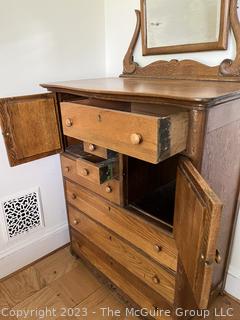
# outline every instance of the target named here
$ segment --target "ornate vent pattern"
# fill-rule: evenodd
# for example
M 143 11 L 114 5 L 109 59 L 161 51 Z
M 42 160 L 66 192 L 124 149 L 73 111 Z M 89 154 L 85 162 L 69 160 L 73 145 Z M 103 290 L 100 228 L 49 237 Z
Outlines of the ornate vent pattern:
M 10 239 L 15 237 L 19 235 L 30 231 L 42 225 L 41 212 L 39 201 L 38 192 L 34 191 L 21 196 L 4 201 L 2 204 L 8 237 Z

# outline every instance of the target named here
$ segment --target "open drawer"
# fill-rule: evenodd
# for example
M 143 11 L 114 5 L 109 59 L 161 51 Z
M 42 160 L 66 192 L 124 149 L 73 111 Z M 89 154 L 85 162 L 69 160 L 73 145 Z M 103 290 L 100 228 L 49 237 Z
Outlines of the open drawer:
M 80 102 L 61 102 L 61 111 L 63 130 L 65 135 L 110 149 L 120 153 L 134 157 L 152 163 L 157 163 L 173 155 L 181 152 L 186 149 L 188 130 L 188 112 L 176 109 L 157 106 L 154 112 L 147 106 L 143 108 L 132 107 L 128 112 L 102 108 L 84 104 L 81 100 Z
M 85 179 L 97 184 L 101 184 L 116 177 L 118 174 L 118 164 L 117 157 L 111 158 L 106 160 L 94 155 L 83 152 L 82 156 L 77 159 L 76 162 L 77 174 L 85 178 Z
M 107 160 L 97 155 L 89 153 L 84 151 L 84 147 L 82 142 L 69 145 L 66 149 L 67 153 L 71 154 L 75 159 L 76 165 L 76 174 L 83 179 L 92 183 L 96 185 L 100 185 L 119 176 L 119 158 L 117 153 L 112 152 L 110 157 Z M 95 149 L 98 150 L 98 148 Z

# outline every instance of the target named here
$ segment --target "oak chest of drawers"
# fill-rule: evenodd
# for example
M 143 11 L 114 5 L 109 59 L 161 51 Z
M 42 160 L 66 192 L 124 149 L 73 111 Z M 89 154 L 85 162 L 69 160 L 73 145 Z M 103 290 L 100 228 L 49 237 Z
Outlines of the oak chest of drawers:
M 157 80 L 114 78 L 60 83 L 43 85 L 50 90 L 51 94 L 1 100 L 1 121 L 10 162 L 15 165 L 61 151 L 61 161 L 66 197 L 72 251 L 110 283 L 133 305 L 150 310 L 171 309 L 173 319 L 175 308 L 206 308 L 217 293 L 222 292 L 228 258 L 231 235 L 237 204 L 240 164 L 240 117 L 239 106 L 240 90 L 236 83 L 225 83 L 197 81 Z M 27 138 L 28 134 L 40 137 L 41 146 L 36 146 Z M 30 111 L 31 121 L 24 121 Z M 35 126 L 41 120 L 42 126 Z

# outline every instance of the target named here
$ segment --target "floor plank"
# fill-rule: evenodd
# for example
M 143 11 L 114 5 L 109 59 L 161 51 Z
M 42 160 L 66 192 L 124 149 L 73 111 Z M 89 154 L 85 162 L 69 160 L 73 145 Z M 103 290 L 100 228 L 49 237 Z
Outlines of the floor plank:
M 91 294 L 97 290 L 101 285 L 92 273 L 80 262 L 77 267 L 57 280 L 51 283 L 50 286 L 54 292 L 59 294 L 66 306 L 71 307 L 75 306 L 85 299 Z
M 118 319 L 122 320 L 135 319 L 140 319 L 125 317 L 125 304 L 107 288 L 102 285 L 89 270 L 85 267 L 81 261 L 73 257 L 69 251 L 68 247 L 59 251 L 26 269 L 15 274 L 11 277 L 0 282 L 0 310 L 4 308 L 13 308 L 14 311 L 34 310 L 38 309 L 48 312 L 44 320 L 48 319 L 57 320 L 66 319 L 64 320 L 73 319 L 72 315 L 67 316 L 66 310 L 77 312 L 79 309 L 83 311 L 86 307 L 88 311 L 88 317 L 80 317 L 80 319 L 93 320 Z M 208 320 L 222 319 L 227 320 L 240 320 L 240 303 L 227 296 L 219 296 L 211 307 Z M 111 313 L 107 315 L 103 315 L 102 308 L 109 307 L 114 310 L 120 310 L 121 317 L 117 317 Z M 35 320 L 40 318 L 35 315 L 27 317 L 23 315 L 17 319 L 24 319 Z M 4 317 L 0 316 L 0 320 L 16 320 L 16 317 Z M 226 316 L 227 310 L 231 310 L 233 307 L 233 317 Z M 206 320 L 202 317 L 197 317 L 196 320 Z M 74 319 L 79 317 L 75 316 Z
M 4 296 L 2 291 L 0 287 L 0 309 L 6 308 L 9 307 L 9 304 L 8 304 L 6 299 L 5 296 Z
M 34 267 L 31 267 L 27 269 L 20 272 L 16 274 L 12 277 L 0 283 L 0 296 L 2 296 L 10 307 L 12 307 L 24 300 L 38 291 L 42 288 L 41 282 L 36 271 Z
M 66 319 L 75 319 L 77 314 L 81 314 L 81 319 L 92 320 L 113 320 L 117 319 L 122 320 L 132 319 L 133 320 L 138 318 L 130 317 L 126 317 L 126 307 L 124 303 L 119 299 L 113 295 L 111 291 L 105 287 L 101 287 L 75 307 L 75 312 L 76 312 L 75 316 L 69 317 Z M 114 313 L 117 312 L 117 314 Z M 60 320 L 60 318 L 57 319 Z
M 240 318 L 240 303 L 232 299 L 228 296 L 224 295 L 225 296 L 219 296 L 212 305 L 210 309 L 210 314 L 207 318 L 207 320 L 224 319 L 239 320 Z M 200 319 L 204 320 L 204 317 L 200 318 Z M 229 314 L 229 317 L 228 313 L 229 311 L 232 315 Z M 199 320 L 199 317 L 195 319 Z
M 39 278 L 43 286 L 45 286 L 60 278 L 73 269 L 78 265 L 77 259 L 70 254 L 69 247 L 67 247 L 44 259 L 38 262 L 34 265 L 35 269 L 37 270 L 39 274 Z
M 57 294 L 49 287 L 45 287 L 45 288 L 36 293 L 19 304 L 14 307 L 13 310 L 22 312 L 22 316 L 18 317 L 18 319 L 23 319 L 34 320 L 42 318 L 43 319 L 51 319 L 53 320 L 58 318 L 61 314 L 63 308 L 65 309 L 66 307 L 61 299 L 58 294 Z M 23 312 L 28 312 L 26 317 L 26 313 Z

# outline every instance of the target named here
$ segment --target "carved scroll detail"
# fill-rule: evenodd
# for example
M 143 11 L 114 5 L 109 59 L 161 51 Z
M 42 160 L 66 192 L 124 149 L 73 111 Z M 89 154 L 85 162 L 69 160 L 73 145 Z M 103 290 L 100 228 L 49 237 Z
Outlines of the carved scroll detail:
M 237 11 L 238 0 L 230 0 L 230 26 L 232 27 L 234 36 L 236 40 L 236 56 L 234 60 L 226 59 L 220 64 L 212 67 L 193 60 L 184 60 L 180 61 L 176 60 L 167 61 L 161 60 L 152 63 L 144 67 L 140 67 L 134 60 L 133 56 L 137 41 L 140 34 L 141 24 L 141 14 L 139 10 L 135 10 L 137 18 L 136 27 L 129 47 L 123 62 L 123 74 L 120 76 L 127 77 L 139 77 L 148 78 L 152 77 L 166 79 L 177 79 L 200 80 L 230 81 L 240 81 L 240 23 Z
M 238 0 L 232 0 L 230 8 L 230 20 L 236 42 L 236 51 L 237 53 L 234 61 L 230 59 L 226 59 L 221 63 L 219 68 L 220 72 L 223 76 L 240 76 L 240 24 L 237 11 L 238 7 Z
M 138 65 L 135 61 L 134 63 L 134 59 L 133 55 L 140 32 L 141 26 L 141 19 L 140 15 L 141 15 L 139 10 L 135 10 L 136 15 L 137 19 L 135 30 L 130 44 L 127 52 L 124 58 L 123 63 L 123 74 L 133 74 L 136 70 L 138 66 Z

